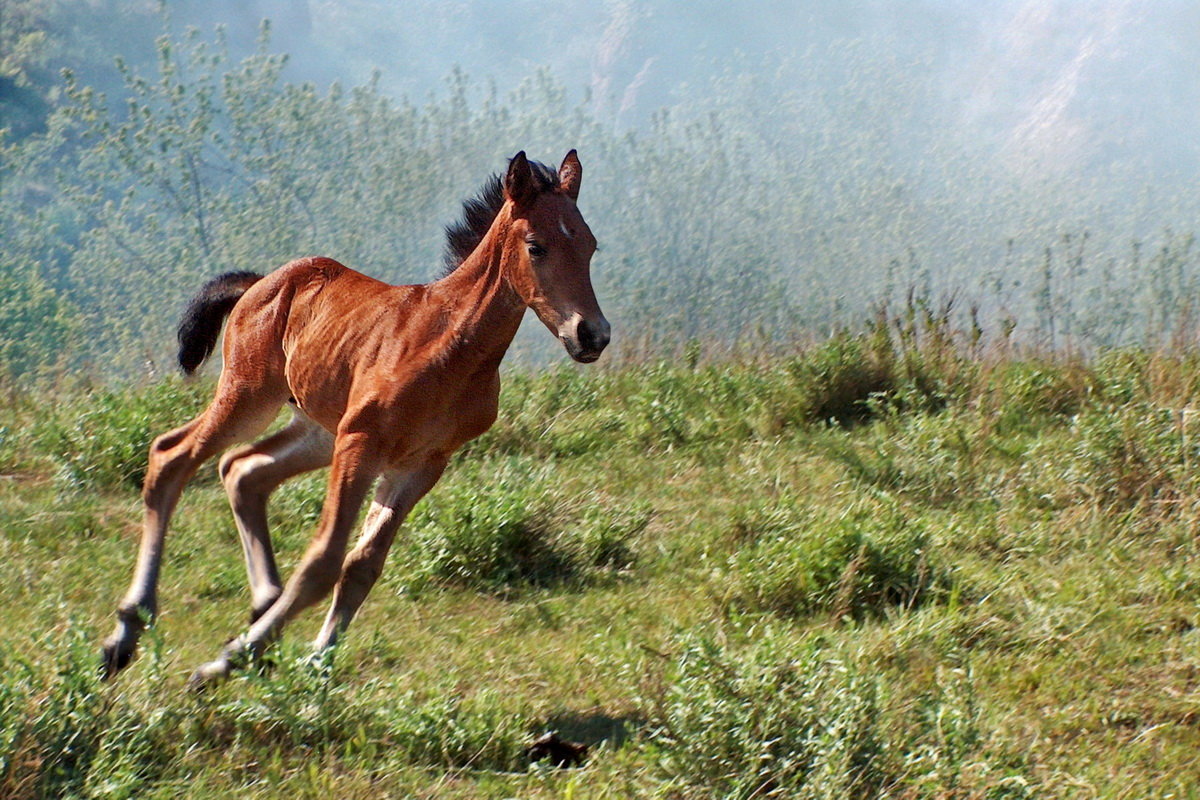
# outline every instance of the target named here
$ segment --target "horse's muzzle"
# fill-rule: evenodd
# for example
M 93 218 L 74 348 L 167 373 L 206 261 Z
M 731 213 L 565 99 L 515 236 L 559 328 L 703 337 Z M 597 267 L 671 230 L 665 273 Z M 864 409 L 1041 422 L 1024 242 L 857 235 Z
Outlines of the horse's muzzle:
M 588 320 L 578 314 L 574 314 L 563 327 L 560 337 L 568 353 L 574 360 L 584 363 L 591 363 L 597 360 L 610 341 L 611 331 L 609 323 L 602 315 L 594 320 Z

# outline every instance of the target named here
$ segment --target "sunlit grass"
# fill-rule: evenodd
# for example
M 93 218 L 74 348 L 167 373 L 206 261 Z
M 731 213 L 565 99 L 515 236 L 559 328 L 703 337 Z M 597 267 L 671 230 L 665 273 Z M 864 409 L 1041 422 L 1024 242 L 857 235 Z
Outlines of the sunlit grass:
M 511 376 L 498 428 L 468 448 L 420 508 L 350 632 L 328 661 L 313 665 L 306 644 L 320 623 L 321 608 L 300 617 L 269 655 L 270 668 L 243 674 L 198 699 L 183 690 L 188 672 L 244 626 L 249 604 L 239 550 L 223 494 L 209 477 L 188 489 L 167 546 L 160 619 L 134 665 L 111 686 L 97 682 L 97 648 L 133 566 L 139 501 L 116 454 L 145 447 L 150 433 L 130 421 L 169 415 L 179 402 L 175 388 L 130 389 L 108 401 L 96 446 L 63 451 L 39 431 L 87 431 L 86 399 L 66 392 L 55 405 L 21 401 L 6 407 L 6 428 L 32 434 L 0 441 L 0 556 L 9 569 L 0 585 L 0 612 L 13 622 L 0 630 L 0 794 L 6 797 L 377 797 L 834 797 L 1121 797 L 1148 780 L 1183 797 L 1200 790 L 1195 771 L 1200 570 L 1196 541 L 1198 432 L 1187 414 L 1200 373 L 1190 353 L 1105 353 L 1093 359 L 993 355 L 968 364 L 957 344 L 918 353 L 926 371 L 919 383 L 902 341 L 851 340 L 778 360 L 681 363 Z M 271 514 L 285 572 L 304 549 L 324 488 L 318 474 L 281 490 Z M 591 747 L 585 768 L 567 771 L 527 762 L 523 748 L 547 729 Z M 887 382 L 864 384 L 835 358 L 860 358 L 868 346 Z M 826 414 L 811 400 L 823 380 L 850 414 Z

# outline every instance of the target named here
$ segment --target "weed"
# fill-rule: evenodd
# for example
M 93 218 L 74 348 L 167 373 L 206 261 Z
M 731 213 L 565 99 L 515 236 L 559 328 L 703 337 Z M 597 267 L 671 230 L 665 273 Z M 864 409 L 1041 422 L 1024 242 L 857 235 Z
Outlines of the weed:
M 805 420 L 834 422 L 844 425 L 871 417 L 871 400 L 893 394 L 896 388 L 896 377 L 886 356 L 877 351 L 871 352 L 864 338 L 844 333 L 836 335 L 825 343 L 791 360 L 789 366 L 794 382 L 804 390 L 804 399 L 797 411 Z
M 1036 429 L 1047 421 L 1065 421 L 1082 409 L 1091 395 L 1094 382 L 1087 370 L 1077 364 L 1060 365 L 1039 360 L 1019 360 L 1000 363 L 991 369 L 982 388 L 984 411 L 997 431 L 1002 434 L 1028 432 Z
M 1184 436 L 1176 412 L 1143 402 L 1133 402 L 1115 407 L 1089 407 L 1077 416 L 1072 432 L 1073 447 L 1067 452 L 1058 469 L 1058 491 L 1065 493 L 1065 501 L 1082 499 L 1110 510 L 1149 507 L 1159 514 L 1172 514 L 1176 505 L 1193 485 L 1190 462 L 1196 458 Z
M 813 798 L 868 798 L 877 796 L 887 783 L 874 682 L 812 640 L 798 644 L 767 629 L 742 651 L 724 647 L 702 636 L 683 637 L 665 689 L 643 701 L 649 708 L 650 740 L 656 746 L 657 766 L 668 780 L 688 786 L 700 796 L 735 798 L 778 796 Z
M 987 752 L 988 746 L 982 724 L 975 678 L 969 666 L 947 666 L 937 669 L 934 689 L 920 698 L 914 728 L 922 744 L 910 750 L 904 764 L 905 784 L 921 792 L 947 793 L 951 796 L 977 796 L 1003 800 L 1035 797 L 1033 782 L 1027 777 L 1028 766 L 1022 758 Z
M 632 541 L 648 522 L 648 514 L 638 510 L 622 513 L 603 508 L 588 498 L 565 498 L 555 490 L 553 465 L 538 465 L 524 458 L 489 462 L 438 488 L 411 517 L 410 539 L 417 568 L 408 581 L 410 591 L 432 581 L 506 593 L 522 586 L 547 586 L 569 582 L 581 582 L 631 566 L 633 559 Z
M 154 437 L 185 423 L 200 411 L 207 400 L 207 391 L 180 381 L 163 381 L 141 389 L 99 391 L 61 409 L 34 428 L 34 436 L 40 448 L 58 464 L 61 479 L 69 487 L 135 490 L 140 489 L 144 478 L 149 445 Z
M 728 600 L 735 607 L 792 616 L 826 613 L 838 618 L 878 615 L 893 607 L 912 607 L 927 601 L 949 586 L 949 581 L 930 555 L 928 537 L 918 524 L 894 510 L 865 508 L 833 518 L 799 508 L 793 501 L 786 500 L 753 510 L 732 522 L 737 537 L 747 541 L 730 558 Z

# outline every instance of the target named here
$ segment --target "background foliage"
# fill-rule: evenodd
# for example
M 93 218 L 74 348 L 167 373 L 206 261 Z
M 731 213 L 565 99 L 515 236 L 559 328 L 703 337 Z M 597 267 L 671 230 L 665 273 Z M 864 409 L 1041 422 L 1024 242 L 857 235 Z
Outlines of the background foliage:
M 428 281 L 438 273 L 442 226 L 457 216 L 458 205 L 519 148 L 554 164 L 570 146 L 580 148 L 588 174 L 582 207 L 604 247 L 594 266 L 600 295 L 627 352 L 686 343 L 774 342 L 859 325 L 875 305 L 900 302 L 912 288 L 927 298 L 956 294 L 985 321 L 1002 321 L 1027 343 L 1076 347 L 1164 339 L 1189 329 L 1200 277 L 1191 229 L 1196 210 L 1185 179 L 1196 162 L 1191 146 L 1168 136 L 1179 83 L 1156 82 L 1141 119 L 1164 134 L 1155 143 L 1138 127 L 1121 135 L 1148 144 L 1141 152 L 1120 144 L 1104 111 L 1123 115 L 1134 78 L 1116 79 L 1082 49 L 1097 88 L 1073 84 L 1064 107 L 1035 109 L 1026 123 L 997 117 L 992 134 L 975 137 L 962 103 L 996 103 L 1000 89 L 938 84 L 961 52 L 870 28 L 873 12 L 851 7 L 842 28 L 818 9 L 796 31 L 804 46 L 751 57 L 727 50 L 668 95 L 653 80 L 653 56 L 633 75 L 648 41 L 675 13 L 650 0 L 616 4 L 596 18 L 597 43 L 576 29 L 563 40 L 596 55 L 587 92 L 534 61 L 518 76 L 503 58 L 482 66 L 472 45 L 460 43 L 464 59 L 506 77 L 502 85 L 449 69 L 414 97 L 395 93 L 397 67 L 366 77 L 303 79 L 352 51 L 345 37 L 363 8 L 336 15 L 318 3 L 281 7 L 280 47 L 264 25 L 255 45 L 244 20 L 226 30 L 207 21 L 227 12 L 182 1 L 162 6 L 67 0 L 13 0 L 7 4 L 0 234 L 5 242 L 0 280 L 0 354 L 12 374 L 69 366 L 125 378 L 167 364 L 178 308 L 202 280 L 227 268 L 266 270 L 300 255 L 325 254 L 392 282 Z M 1122 46 L 1149 58 L 1173 28 L 1169 13 L 1133 25 Z M 541 362 L 554 345 L 533 333 L 519 339 L 518 353 Z M 469 13 L 510 29 L 522 18 L 470 4 Z M 1080 17 L 1108 35 L 1123 18 L 1095 12 Z M 452 35 L 435 24 L 415 54 Z M 122 49 L 116 62 L 101 43 L 107 30 Z M 513 32 L 511 46 L 530 47 L 529 32 Z M 332 27 L 325 38 L 312 33 L 318 16 Z M 1009 85 L 1014 112 L 1029 104 Z M 28 319 L 48 320 L 32 339 Z M 1087 141 L 1067 136 L 1086 121 Z M 706 41 L 703 28 L 687 32 L 690 41 Z M 1156 75 L 1174 65 L 1150 61 Z M 1054 64 L 1066 57 L 1046 46 Z

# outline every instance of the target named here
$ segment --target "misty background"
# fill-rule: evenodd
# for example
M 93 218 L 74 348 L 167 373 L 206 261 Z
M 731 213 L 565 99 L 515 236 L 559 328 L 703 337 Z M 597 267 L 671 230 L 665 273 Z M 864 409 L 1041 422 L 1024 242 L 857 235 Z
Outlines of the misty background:
M 1086 348 L 1191 335 L 1200 271 L 1194 244 L 1200 117 L 1200 6 L 1190 2 L 1113 0 L 758 2 L 621 2 L 308 0 L 117 2 L 113 0 L 3 0 L 0 8 L 0 126 L 4 128 L 0 193 L 0 364 L 13 376 L 69 366 L 121 377 L 170 365 L 178 310 L 204 279 L 227 269 L 268 270 L 294 257 L 320 253 L 393 283 L 430 280 L 440 272 L 441 228 L 457 216 L 460 203 L 519 149 L 553 165 L 576 147 L 585 167 L 580 207 L 601 243 L 592 273 L 618 344 L 639 352 L 671 352 L 685 343 L 780 342 L 866 324 L 881 304 L 923 303 L 977 310 L 983 325 L 1035 346 Z M 527 323 L 515 357 L 539 363 L 560 357 L 555 341 Z

